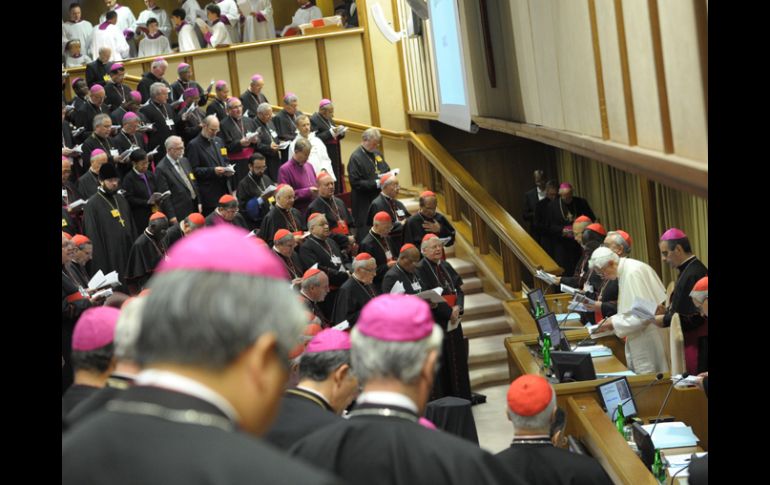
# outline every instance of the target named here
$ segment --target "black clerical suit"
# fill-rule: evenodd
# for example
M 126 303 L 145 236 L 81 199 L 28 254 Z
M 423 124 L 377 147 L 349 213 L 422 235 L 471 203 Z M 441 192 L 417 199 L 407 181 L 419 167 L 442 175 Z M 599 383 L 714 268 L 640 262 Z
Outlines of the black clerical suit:
M 257 95 L 253 94 L 250 90 L 246 90 L 240 97 L 243 106 L 243 110 L 244 116 L 247 116 L 253 119 L 256 118 L 258 105 L 264 103 L 268 103 L 266 96 L 261 92 Z
M 74 117 L 75 121 L 75 124 L 78 128 L 83 127 L 84 129 L 77 137 L 78 140 L 86 140 L 93 132 L 93 121 L 97 114 L 105 114 L 109 115 L 110 111 L 104 102 L 98 107 L 89 101 L 88 101 L 76 109 Z M 84 148 L 83 146 L 85 156 L 85 145 Z
M 178 485 L 204 482 L 220 485 L 239 485 L 256 481 L 262 484 L 332 484 L 340 481 L 321 471 L 289 457 L 232 424 L 224 412 L 216 406 L 192 395 L 152 386 L 135 386 L 121 393 L 113 402 L 122 404 L 108 404 L 107 411 L 95 415 L 64 434 L 62 445 L 62 485 L 71 485 L 89 483 L 109 483 L 113 485 L 146 484 Z M 161 411 L 161 417 L 133 411 L 135 403 L 148 403 L 152 409 Z M 111 406 L 127 406 L 128 411 L 109 410 Z M 186 417 L 181 420 L 162 417 L 166 415 L 177 415 Z M 109 467 L 94 466 L 94 463 L 110 463 Z M 210 422 L 201 418 L 211 417 Z
M 70 124 L 66 119 L 62 121 L 62 147 L 71 148 L 75 146 L 74 140 L 72 134 L 72 130 Z
M 169 248 L 176 242 L 184 237 L 185 237 L 180 225 L 182 220 L 180 218 L 179 223 L 171 225 L 166 233 L 163 241 L 165 246 Z
M 535 205 L 533 221 L 534 227 L 534 231 L 537 235 L 536 240 L 547 254 L 553 258 L 555 257 L 554 240 L 555 239 L 548 234 L 548 210 L 552 201 L 553 200 L 546 197 Z
M 156 77 L 151 71 L 143 73 L 142 77 L 137 86 L 137 91 L 141 94 L 142 98 L 142 103 L 147 102 L 150 98 L 150 91 L 151 85 L 157 82 L 160 82 L 170 89 L 170 86 L 166 80 L 161 78 Z
M 244 217 L 250 231 L 259 228 L 264 217 L 270 209 L 270 203 L 261 197 L 268 186 L 276 184 L 265 172 L 260 176 L 256 175 L 250 171 L 239 183 L 236 191 L 240 214 Z
M 709 274 L 705 265 L 694 256 L 693 256 L 677 267 L 679 273 L 670 299 L 671 303 L 666 310 L 663 321 L 663 327 L 670 327 L 674 313 L 679 313 L 684 338 L 685 354 L 687 358 L 688 349 L 698 355 L 687 362 L 687 371 L 691 374 L 697 374 L 708 371 L 708 323 L 707 318 L 703 317 L 693 303 L 689 295 L 697 281 Z
M 154 192 L 162 193 L 168 190 L 163 180 L 158 180 L 155 175 L 149 169 L 142 174 L 146 177 L 147 184 L 142 178 L 133 168 L 125 176 L 121 182 L 121 187 L 125 191 L 124 196 L 130 205 L 136 231 L 140 233 L 148 226 L 150 216 L 155 212 L 159 210 L 170 219 L 170 217 L 167 212 L 172 212 L 170 200 L 168 197 L 153 205 L 148 204 L 148 202 Z
M 126 269 L 125 279 L 134 294 L 142 290 L 152 275 L 157 265 L 162 261 L 166 254 L 167 250 L 163 239 L 158 240 L 154 237 L 145 229 L 141 235 L 136 239 L 130 251 Z
M 553 485 L 612 485 L 612 481 L 599 463 L 593 458 L 553 446 L 547 437 L 527 439 L 523 437 L 513 442 L 510 447 L 495 455 L 496 460 L 511 474 L 521 478 L 527 483 L 539 483 Z
M 208 106 L 206 110 L 206 116 L 212 115 L 212 114 L 216 115 L 220 123 L 227 115 L 226 101 L 222 101 L 216 98 L 214 98 Z
M 79 404 L 97 392 L 100 388 L 88 385 L 78 384 L 74 384 L 66 390 L 62 396 L 61 404 L 62 406 L 62 415 L 66 416 Z
M 100 184 L 98 177 L 98 175 L 89 169 L 78 179 L 78 191 L 82 196 L 86 200 L 92 196 L 95 195 Z
M 112 146 L 117 150 L 119 155 L 123 153 L 130 148 L 134 147 L 138 147 L 146 152 L 148 151 L 144 142 L 144 138 L 142 134 L 137 132 L 132 135 L 127 134 L 122 128 L 115 136 L 110 139 Z M 132 164 L 128 155 L 122 162 L 116 162 L 116 169 L 121 180 L 132 168 Z
M 86 82 L 89 88 L 96 84 L 103 86 L 110 80 L 109 72 L 113 63 L 110 61 L 103 63 L 97 57 L 97 59 L 86 65 Z
M 547 216 L 547 231 L 544 237 L 550 238 L 554 252 L 553 257 L 556 263 L 564 269 L 564 274 L 573 274 L 582 252 L 581 246 L 575 241 L 574 237 L 565 237 L 561 234 L 566 226 L 571 226 L 577 217 L 584 215 L 595 221 L 596 217 L 585 199 L 578 197 L 572 197 L 572 201 L 568 205 L 561 197 L 557 197 L 548 205 Z
M 92 267 L 94 271 L 101 270 L 105 274 L 114 271 L 118 272 L 119 277 L 123 277 L 125 273 L 125 268 L 129 253 L 138 232 L 135 228 L 129 204 L 124 197 L 118 194 L 108 195 L 100 187 L 96 194 L 89 199 L 84 211 L 84 227 L 85 235 L 93 242 L 93 252 Z
M 185 90 L 192 87 L 196 88 L 199 92 L 199 96 L 197 103 L 199 107 L 205 106 L 208 100 L 208 97 L 204 89 L 196 81 L 192 80 L 185 82 L 180 79 L 171 84 L 171 99 L 175 101 L 182 97 Z
M 166 156 L 156 166 L 155 176 L 167 189 L 171 191 L 170 202 L 166 208 L 168 212 L 164 212 L 169 219 L 176 217 L 180 222 L 191 213 L 198 212 L 199 191 L 198 185 L 189 162 L 184 156 L 178 161 L 179 165 L 179 169 L 176 168 L 176 163 Z
M 179 125 L 177 130 L 185 145 L 189 144 L 189 142 L 199 135 L 202 129 L 201 125 L 204 119 L 204 114 L 202 110 L 196 107 L 196 108 L 190 111 L 185 114 L 186 108 L 183 108 L 179 116 Z
M 217 207 L 219 198 L 223 195 L 232 192 L 231 177 L 216 175 L 214 168 L 229 165 L 223 151 L 226 151 L 222 140 L 217 137 L 209 140 L 201 134 L 191 141 L 187 148 L 186 153 L 198 185 L 203 216 L 207 215 Z
M 491 454 L 466 440 L 441 431 L 427 429 L 418 423 L 419 416 L 411 410 L 393 405 L 368 403 L 355 405 L 347 420 L 323 428 L 297 442 L 290 450 L 290 454 L 334 473 L 351 484 L 388 485 L 394 484 L 411 485 L 441 484 L 446 485 L 476 485 L 495 484 L 518 485 L 526 482 L 518 478 L 518 474 L 507 473 Z
M 320 113 L 316 112 L 310 117 L 311 125 L 311 130 L 316 132 L 316 136 L 325 144 L 328 154 L 332 164 L 332 168 L 335 174 L 344 174 L 344 170 L 342 164 L 340 148 L 340 141 L 345 137 L 345 133 L 340 134 L 335 138 L 331 130 L 336 127 L 333 122 L 323 117 Z M 335 183 L 335 193 L 341 193 L 345 191 L 344 176 L 340 175 Z
M 404 231 L 403 244 L 412 243 L 419 249 L 423 238 L 428 232 L 423 228 L 423 224 L 427 222 L 432 223 L 437 221 L 440 225 L 440 229 L 437 235 L 440 238 L 450 238 L 444 246 L 452 246 L 455 241 L 455 236 L 456 232 L 454 227 L 444 215 L 436 212 L 433 218 L 425 217 L 422 213 L 418 211 L 407 219 L 404 225 Z
M 105 84 L 105 99 L 104 103 L 109 107 L 110 113 L 122 106 L 127 101 L 132 99 L 130 93 L 131 93 L 131 89 L 123 83 L 119 84 L 110 81 Z
M 248 163 L 250 155 L 256 151 L 257 142 L 251 143 L 245 147 L 241 145 L 240 141 L 249 133 L 257 132 L 258 126 L 254 120 L 248 117 L 242 116 L 240 120 L 236 120 L 230 116 L 226 116 L 221 122 L 219 135 L 222 139 L 228 152 L 228 158 L 231 163 L 235 165 L 235 174 L 233 183 L 237 186 L 240 182 L 249 172 Z
M 362 146 L 358 146 L 351 154 L 348 165 L 348 173 L 352 194 L 352 205 L 353 217 L 357 227 L 357 239 L 360 241 L 366 233 L 368 224 L 367 217 L 369 207 L 374 199 L 381 193 L 377 182 L 380 176 L 390 170 L 389 166 L 384 160 L 381 153 L 377 151 L 368 152 Z
M 291 281 L 297 278 L 301 278 L 303 276 L 305 269 L 300 257 L 296 251 L 292 251 L 289 258 L 286 257 L 274 249 L 273 250 L 274 254 L 281 260 L 285 267 Z
M 271 148 L 272 143 L 280 144 L 275 126 L 272 120 L 265 123 L 258 119 L 255 120 L 259 129 L 259 138 L 257 146 L 257 151 L 263 155 L 266 160 L 267 172 L 271 179 L 277 180 L 280 167 L 282 165 L 280 152 Z
M 289 210 L 283 209 L 277 205 L 273 205 L 267 215 L 263 218 L 259 233 L 261 238 L 272 248 L 273 242 L 273 238 L 276 232 L 280 229 L 285 229 L 293 233 L 306 231 L 306 225 L 304 219 L 299 211 L 293 207 Z
M 354 326 L 364 305 L 380 293 L 373 284 L 367 285 L 361 282 L 352 275 L 342 285 L 338 291 L 332 314 L 332 323 L 337 324 L 347 320 L 351 327 Z
M 527 223 L 530 234 L 539 242 L 539 233 L 536 232 L 534 222 L 535 210 L 536 204 L 540 201 L 537 186 L 524 194 L 524 203 L 523 220 Z
M 397 199 L 388 197 L 381 192 L 370 204 L 367 214 L 367 227 L 373 226 L 373 220 L 375 215 L 379 212 L 384 211 L 390 215 L 393 224 L 389 235 L 393 240 L 395 247 L 400 249 L 403 244 L 404 238 L 404 225 L 410 215 L 403 203 Z
M 397 264 L 390 267 L 383 278 L 382 287 L 382 294 L 389 294 L 396 282 L 401 282 L 404 287 L 405 294 L 413 295 L 423 291 L 422 284 L 417 274 L 408 272 Z
M 363 237 L 360 246 L 360 252 L 365 252 L 374 257 L 377 267 L 377 272 L 372 284 L 380 290 L 385 273 L 389 270 L 388 262 L 396 259 L 399 253 L 399 247 L 392 237 L 388 236 L 384 238 L 370 230 L 368 234 Z
M 342 420 L 325 399 L 314 393 L 301 388 L 294 387 L 285 392 L 276 418 L 268 432 L 263 436 L 266 441 L 284 450 L 288 450 L 294 443 L 317 430 L 326 426 L 338 423 Z
M 140 113 L 146 118 L 148 122 L 153 124 L 153 130 L 148 132 L 149 138 L 147 145 L 150 150 L 158 150 L 153 160 L 159 160 L 166 155 L 165 143 L 168 137 L 176 134 L 176 128 L 180 121 L 180 116 L 172 106 L 167 103 L 161 104 L 151 100 L 148 105 L 141 108 Z

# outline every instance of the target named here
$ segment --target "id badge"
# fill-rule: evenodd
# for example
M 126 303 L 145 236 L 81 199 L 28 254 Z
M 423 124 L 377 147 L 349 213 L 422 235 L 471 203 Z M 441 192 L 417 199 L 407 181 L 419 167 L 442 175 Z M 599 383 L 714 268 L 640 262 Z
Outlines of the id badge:
M 397 216 L 400 217 L 405 217 L 405 212 L 401 209 L 397 209 L 396 212 Z
M 110 149 L 110 154 L 112 157 L 116 157 L 120 155 L 119 154 L 118 150 L 113 148 L 114 149 Z
M 190 180 L 193 181 L 195 181 L 196 180 L 194 175 L 191 171 L 188 175 Z
M 65 218 L 62 218 L 62 227 L 66 227 L 68 225 Z
M 227 156 L 227 149 L 224 147 L 223 146 L 220 150 L 221 155 L 226 156 Z
M 336 266 L 340 266 L 342 263 L 340 256 L 335 255 L 331 257 L 331 263 L 335 265 Z
M 271 129 L 270 132 L 270 133 L 272 137 L 273 138 L 277 138 L 278 135 L 276 131 Z
M 174 121 L 171 119 L 169 118 L 165 120 L 168 127 L 173 127 L 174 125 Z
M 423 291 L 422 290 L 419 281 L 416 281 L 412 283 L 412 287 L 414 291 L 419 292 Z
M 386 259 L 389 261 L 393 260 L 392 254 L 390 250 L 387 250 L 385 251 Z
M 63 188 L 62 191 L 62 197 L 65 198 L 66 198 L 68 194 L 67 195 L 67 191 L 66 188 Z
M 112 211 L 111 209 L 111 214 L 114 218 L 118 218 L 120 217 L 120 213 L 119 210 L 115 209 L 113 209 Z
M 583 289 L 584 292 L 587 293 L 592 293 L 594 290 L 592 285 L 588 283 L 585 283 Z

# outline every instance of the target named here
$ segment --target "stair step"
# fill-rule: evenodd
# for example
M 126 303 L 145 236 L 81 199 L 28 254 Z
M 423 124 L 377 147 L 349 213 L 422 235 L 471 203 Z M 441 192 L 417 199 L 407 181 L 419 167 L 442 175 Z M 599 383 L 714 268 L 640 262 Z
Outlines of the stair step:
M 482 386 L 487 386 L 509 382 L 509 370 L 507 362 L 493 364 L 492 365 L 469 370 L 471 389 L 474 390 Z
M 470 339 L 491 335 L 500 335 L 507 336 L 511 335 L 511 328 L 507 317 L 503 314 L 484 318 L 474 319 L 462 322 L 464 336 Z
M 415 198 L 409 199 L 399 199 L 405 206 L 409 214 L 413 214 L 419 211 L 419 199 Z
M 466 295 L 464 302 L 464 312 L 463 321 L 471 320 L 475 317 L 482 315 L 486 315 L 497 312 L 503 312 L 503 301 L 486 293 L 478 293 L 476 294 Z
M 467 276 L 475 275 L 476 271 L 476 267 L 475 264 L 469 261 L 455 257 L 451 257 L 446 260 L 459 275 L 463 278 Z
M 455 256 L 456 252 L 455 250 L 456 244 L 452 244 L 454 245 L 446 247 L 444 249 L 445 256 L 448 258 L 452 258 Z
M 469 365 L 500 362 L 507 362 L 507 357 L 506 350 L 504 346 L 504 340 L 507 335 L 502 334 L 471 338 L 469 338 Z
M 481 279 L 477 277 L 470 277 L 468 278 L 464 278 L 462 288 L 463 292 L 466 296 L 473 294 L 479 293 L 483 291 L 483 287 Z

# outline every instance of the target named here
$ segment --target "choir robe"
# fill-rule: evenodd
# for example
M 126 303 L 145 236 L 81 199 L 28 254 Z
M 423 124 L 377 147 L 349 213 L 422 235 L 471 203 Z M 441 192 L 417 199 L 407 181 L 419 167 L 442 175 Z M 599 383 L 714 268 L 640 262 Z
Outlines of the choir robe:
M 226 102 L 218 99 L 214 98 L 208 106 L 206 110 L 206 116 L 212 115 L 212 114 L 216 115 L 220 122 L 227 116 L 226 107 Z
M 198 185 L 203 216 L 207 215 L 217 207 L 219 198 L 223 195 L 232 192 L 232 186 L 229 180 L 231 177 L 215 175 L 215 168 L 219 166 L 225 167 L 228 163 L 225 157 L 226 149 L 221 139 L 214 137 L 212 141 L 200 134 L 187 145 L 186 154 Z
M 245 147 L 241 145 L 240 140 L 248 134 L 257 132 L 258 127 L 256 123 L 253 119 L 243 116 L 239 120 L 235 120 L 232 116 L 227 116 L 221 122 L 219 135 L 222 139 L 227 149 L 229 161 L 235 165 L 235 174 L 233 183 L 237 186 L 240 182 L 249 172 L 248 163 L 250 156 L 256 151 L 256 142 L 252 143 Z
M 243 107 L 244 116 L 247 116 L 255 120 L 257 116 L 257 109 L 260 104 L 269 102 L 265 95 L 261 92 L 257 95 L 256 95 L 247 89 L 240 97 Z
M 374 257 L 377 265 L 377 272 L 372 284 L 377 288 L 380 289 L 382 285 L 382 281 L 389 268 L 387 262 L 396 259 L 400 248 L 391 236 L 383 238 L 370 230 L 368 234 L 364 236 L 361 242 L 359 251 L 368 253 Z
M 120 154 L 132 147 L 137 146 L 141 149 L 147 152 L 147 147 L 144 141 L 144 137 L 138 132 L 132 135 L 130 135 L 121 129 L 118 134 L 111 138 L 110 141 L 112 145 L 118 152 Z M 132 170 L 132 164 L 128 155 L 123 161 L 115 164 L 121 181 L 127 173 Z
M 339 484 L 341 481 L 322 471 L 290 457 L 242 430 L 236 425 L 225 428 L 188 421 L 180 422 L 136 413 L 105 411 L 96 414 L 67 432 L 62 440 L 62 484 L 105 483 L 116 485 L 126 485 L 135 483 L 173 485 L 200 483 L 203 476 L 207 482 L 222 485 L 235 485 L 258 481 L 262 484 Z M 152 386 L 135 386 L 122 392 L 113 402 L 131 402 L 146 403 L 155 408 L 176 410 L 180 415 L 196 414 L 189 411 L 216 416 L 224 422 L 228 421 L 227 415 L 215 405 L 192 395 Z M 109 467 L 93 466 L 98 462 L 111 463 Z M 164 466 L 158 466 L 160 457 Z
M 136 19 L 133 13 L 129 7 L 117 4 L 113 9 L 118 15 L 116 27 L 122 32 L 125 30 L 134 30 L 132 28 L 136 21 Z M 100 24 L 106 21 L 106 11 L 100 15 L 99 22 Z
M 137 91 L 141 94 L 142 98 L 142 104 L 146 103 L 150 98 L 150 89 L 151 85 L 155 83 L 160 82 L 166 85 L 170 90 L 170 85 L 165 79 L 156 77 L 151 71 L 144 72 L 137 86 Z
M 329 425 L 338 423 L 343 419 L 336 414 L 327 401 L 318 395 L 302 388 L 293 387 L 285 392 L 279 408 L 277 416 L 271 427 L 264 436 L 265 441 L 285 450 L 289 449 L 293 444 L 317 430 Z
M 507 473 L 491 454 L 466 440 L 442 431 L 428 429 L 419 424 L 417 414 L 410 410 L 392 405 L 378 404 L 356 404 L 348 419 L 323 428 L 300 440 L 289 450 L 290 454 L 329 471 L 352 484 L 382 485 L 469 484 L 479 485 L 492 484 L 518 485 L 524 483 L 516 474 Z M 357 410 L 372 413 L 390 413 L 386 415 L 355 414 Z
M 189 162 L 184 156 L 179 161 L 183 175 L 179 173 L 167 155 L 160 161 L 156 167 L 155 175 L 158 180 L 163 180 L 159 184 L 171 191 L 170 202 L 166 207 L 164 212 L 169 219 L 176 218 L 180 221 L 188 216 L 191 212 L 198 212 L 199 189 Z M 182 177 L 186 179 L 192 187 L 195 195 L 192 196 Z
M 370 204 L 367 214 L 367 227 L 373 226 L 373 218 L 379 212 L 383 211 L 389 214 L 393 222 L 393 226 L 389 235 L 392 239 L 395 247 L 398 249 L 403 245 L 404 237 L 404 225 L 410 215 L 403 203 L 397 199 L 388 197 L 381 192 Z
M 185 20 L 179 27 L 176 27 L 179 52 L 186 52 L 201 49 L 201 45 L 200 40 L 194 27 Z
M 508 448 L 495 455 L 498 461 L 509 473 L 522 479 L 529 483 L 546 483 L 550 485 L 571 485 L 582 484 L 589 485 L 612 485 L 612 481 L 599 463 L 593 458 L 554 447 L 546 437 L 541 443 L 534 439 L 530 442 L 520 443 L 516 441 Z
M 92 267 L 94 271 L 101 270 L 105 274 L 117 270 L 120 279 L 124 276 L 129 253 L 137 234 L 128 201 L 120 194 L 106 195 L 100 187 L 97 194 L 88 199 L 84 212 L 84 234 L 93 242 L 93 252 Z M 119 213 L 112 213 L 115 209 Z
M 289 29 L 294 29 L 299 33 L 299 26 L 310 22 L 315 19 L 322 19 L 323 15 L 321 9 L 309 2 L 297 9 L 292 18 L 291 24 L 285 26 L 281 34 L 282 37 L 286 35 Z
M 342 164 L 340 148 L 340 140 L 345 137 L 345 132 L 335 138 L 331 130 L 337 126 L 332 121 L 324 118 L 320 113 L 316 112 L 310 117 L 311 125 L 311 130 L 315 132 L 317 137 L 323 142 L 326 148 L 328 156 L 331 162 L 334 173 L 338 175 L 335 184 L 335 193 L 341 193 L 345 192 L 344 175 L 344 170 Z
M 440 238 L 451 238 L 444 246 L 452 246 L 455 241 L 455 229 L 448 219 L 442 214 L 438 213 L 432 218 L 425 217 L 418 211 L 407 219 L 404 225 L 404 231 L 403 244 L 409 243 L 413 244 L 419 249 L 423 238 L 428 233 L 423 227 L 423 223 L 428 222 L 438 222 L 440 225 L 440 232 L 436 235 Z
M 148 34 L 144 39 L 140 41 L 137 56 L 142 57 L 161 56 L 172 52 L 168 38 L 164 35 L 158 32 L 155 37 L 150 37 Z
M 259 233 L 260 236 L 271 248 L 273 244 L 273 239 L 275 232 L 282 228 L 294 232 L 303 232 L 307 229 L 304 219 L 299 211 L 293 207 L 289 210 L 283 209 L 274 204 L 267 215 L 263 218 Z
M 84 131 L 79 135 L 79 139 L 86 140 L 93 132 L 93 120 L 97 114 L 110 114 L 110 110 L 106 104 L 104 103 L 98 107 L 89 101 L 77 107 L 74 117 L 76 127 L 84 127 Z
M 106 104 L 110 113 L 122 106 L 126 101 L 131 99 L 130 93 L 131 89 L 123 83 L 119 84 L 110 81 L 105 84 L 105 99 L 104 104 Z
M 154 160 L 161 160 L 166 154 L 165 142 L 169 136 L 176 135 L 176 128 L 180 122 L 180 116 L 169 103 L 161 104 L 151 101 L 148 105 L 141 108 L 140 112 L 149 122 L 153 124 L 153 130 L 149 132 L 149 139 L 147 145 L 150 150 L 157 150 Z
M 132 290 L 132 294 L 135 294 L 142 290 L 152 275 L 157 265 L 162 261 L 165 256 L 167 249 L 162 239 L 158 240 L 149 235 L 146 229 L 135 241 L 130 251 L 127 263 L 125 279 Z
M 81 45 L 81 52 L 84 54 L 92 51 L 90 49 L 93 32 L 93 25 L 88 21 L 81 18 L 81 20 L 77 22 L 68 21 L 64 22 L 64 30 L 69 40 L 79 40 Z
M 350 229 L 354 228 L 355 225 L 350 214 L 343 201 L 337 197 L 325 198 L 318 196 L 310 204 L 307 211 L 308 216 L 313 213 L 320 213 L 324 215 L 328 221 L 331 233 L 330 236 L 342 250 L 346 250 L 349 246 L 348 235 L 352 235 Z
M 109 71 L 112 64 L 111 60 L 103 63 L 97 56 L 94 61 L 86 65 L 86 82 L 89 88 L 96 84 L 104 86 L 110 80 Z
M 200 28 L 196 24 L 195 19 L 200 18 L 205 21 L 207 18 L 206 11 L 202 9 L 198 0 L 185 0 L 181 7 L 186 13 L 184 22 L 188 24 L 193 28 L 195 36 L 197 37 L 199 46 L 195 48 L 197 49 L 203 48 L 207 45 Z M 180 42 L 180 52 L 182 51 L 181 46 L 181 39 Z
M 216 4 L 220 7 L 221 15 L 220 20 L 226 27 L 226 29 L 232 42 L 230 43 L 237 43 L 241 42 L 240 29 L 240 10 L 239 10 L 235 0 L 216 0 Z
M 663 327 L 670 327 L 672 318 L 675 312 L 679 314 L 684 338 L 684 348 L 686 365 L 688 373 L 697 375 L 708 370 L 708 320 L 702 316 L 694 305 L 689 295 L 697 281 L 709 274 L 705 265 L 693 255 L 677 268 L 679 272 L 670 300 L 670 305 L 667 307 L 663 322 Z
M 93 28 L 90 56 L 94 59 L 99 57 L 98 51 L 103 47 L 108 47 L 112 50 L 109 60 L 113 62 L 120 61 L 129 57 L 130 53 L 129 46 L 121 30 L 115 25 L 104 22 Z
M 445 333 L 442 346 L 441 365 L 435 381 L 431 398 L 436 399 L 447 396 L 453 396 L 471 400 L 471 396 L 468 365 L 468 349 L 461 324 L 451 332 L 447 332 L 452 309 L 448 303 L 439 303 L 433 313 L 437 324 L 441 326 Z M 464 305 L 464 294 L 462 290 L 463 280 L 447 261 L 439 261 L 438 266 L 424 257 L 417 265 L 416 272 L 422 283 L 424 289 L 429 290 L 438 287 L 444 288 L 443 296 L 456 294 L 456 304 L 461 308 L 460 315 L 462 316 Z M 439 274 L 445 275 L 443 282 L 438 279 Z
M 300 164 L 292 157 L 279 168 L 278 182 L 282 184 L 286 184 L 292 187 L 295 193 L 294 207 L 304 215 L 309 204 L 315 197 L 317 193 L 310 190 L 317 187 L 316 173 L 312 165 L 306 162 Z
M 365 285 L 357 280 L 355 276 L 351 276 L 340 288 L 338 291 L 332 315 L 332 323 L 337 324 L 347 320 L 351 328 L 354 326 L 364 305 L 379 294 L 374 285 Z
M 146 9 L 139 13 L 139 14 L 131 28 L 135 33 L 139 28 L 139 24 L 144 24 L 145 28 L 149 18 L 155 18 L 158 22 L 159 31 L 167 38 L 171 35 L 172 26 L 167 12 L 158 6 L 153 9 Z M 140 53 L 139 57 L 142 57 Z
M 100 388 L 88 385 L 74 384 L 66 390 L 62 396 L 62 415 L 66 416 L 80 403 L 99 391 Z
M 592 220 L 597 220 L 586 199 L 578 197 L 572 197 L 572 202 L 567 204 L 560 197 L 556 197 L 548 206 L 546 217 L 547 225 L 545 237 L 550 238 L 554 253 L 553 257 L 556 263 L 564 269 L 564 274 L 573 274 L 582 252 L 580 244 L 575 241 L 574 237 L 565 237 L 561 235 L 565 226 L 571 227 L 574 220 L 581 215 L 586 215 Z
M 91 302 L 87 298 L 83 298 L 76 283 L 69 276 L 62 266 L 62 304 L 61 319 L 62 331 L 61 352 L 64 359 L 64 366 L 62 369 L 62 392 L 72 384 L 74 376 L 71 361 L 71 346 L 73 330 L 76 323 L 83 311 L 92 306 Z
M 66 68 L 72 67 L 76 67 L 88 64 L 93 61 L 88 55 L 82 54 L 76 57 L 66 54 L 64 63 Z
M 213 47 L 224 46 L 228 46 L 233 44 L 232 34 L 228 26 L 225 25 L 220 18 L 220 19 L 214 21 L 214 23 L 210 28 L 208 33 L 204 34 L 207 44 Z
M 211 226 L 223 224 L 230 224 L 244 229 L 248 229 L 247 224 L 245 220 L 241 214 L 236 213 L 234 219 L 230 221 L 225 220 L 222 216 L 217 213 L 216 209 L 205 218 L 205 226 Z
M 239 183 L 236 191 L 240 214 L 245 218 L 249 230 L 253 230 L 259 228 L 264 217 L 270 209 L 270 203 L 261 197 L 267 187 L 276 183 L 264 172 L 262 176 L 257 176 L 250 171 Z
M 132 169 L 125 176 L 121 181 L 121 188 L 125 191 L 124 195 L 130 206 L 135 230 L 139 233 L 145 229 L 148 225 L 150 216 L 155 212 L 159 210 L 169 217 L 168 214 L 171 200 L 167 197 L 157 204 L 149 205 L 148 201 L 154 192 L 162 193 L 168 190 L 163 179 L 159 179 L 148 169 L 144 174 L 148 180 L 146 185 L 138 173 Z M 148 193 L 147 183 L 150 187 Z
M 377 183 L 379 176 L 391 170 L 379 151 L 369 152 L 359 145 L 351 154 L 348 165 L 348 173 L 352 194 L 352 205 L 353 217 L 357 228 L 357 237 L 359 241 L 363 238 L 368 230 L 367 214 L 372 201 L 381 193 Z
M 278 140 L 275 126 L 272 120 L 265 123 L 258 119 L 255 119 L 259 128 L 259 139 L 256 150 L 266 158 L 267 172 L 272 180 L 277 180 L 279 169 L 281 165 L 281 156 L 280 152 L 271 148 L 272 143 L 280 144 L 280 140 Z
M 199 96 L 197 103 L 199 107 L 205 106 L 208 100 L 208 97 L 205 91 L 200 84 L 193 80 L 185 82 L 179 79 L 172 84 L 171 85 L 171 94 L 169 99 L 176 100 L 180 98 L 185 90 L 191 88 L 195 88 L 199 92 Z
M 90 169 L 78 179 L 78 193 L 86 200 L 96 194 L 97 190 L 100 185 L 98 178 L 98 174 L 96 174 Z
M 250 7 L 253 11 L 261 13 L 263 19 L 259 20 L 256 16 L 250 15 L 246 16 L 243 23 L 242 42 L 253 42 L 263 40 L 271 39 L 275 38 L 275 30 L 271 0 L 249 0 Z

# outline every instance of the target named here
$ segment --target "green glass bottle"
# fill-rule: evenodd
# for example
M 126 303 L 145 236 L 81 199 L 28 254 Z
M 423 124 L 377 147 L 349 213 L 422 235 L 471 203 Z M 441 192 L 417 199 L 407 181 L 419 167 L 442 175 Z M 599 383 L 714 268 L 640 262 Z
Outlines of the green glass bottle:
M 664 483 L 666 478 L 666 469 L 663 463 L 661 458 L 659 449 L 655 449 L 654 459 L 652 467 L 652 472 L 654 476 L 660 483 Z
M 535 317 L 538 318 L 539 318 L 545 314 L 543 313 L 545 313 L 543 308 L 539 301 L 537 303 L 536 301 L 536 306 Z
M 619 433 L 625 437 L 624 429 L 625 423 L 625 418 L 621 403 L 619 403 L 617 407 L 615 419 L 615 423 Z
M 550 373 L 551 361 L 551 340 L 549 332 L 544 332 L 543 336 L 542 355 L 543 363 L 543 367 L 547 375 L 551 374 Z

